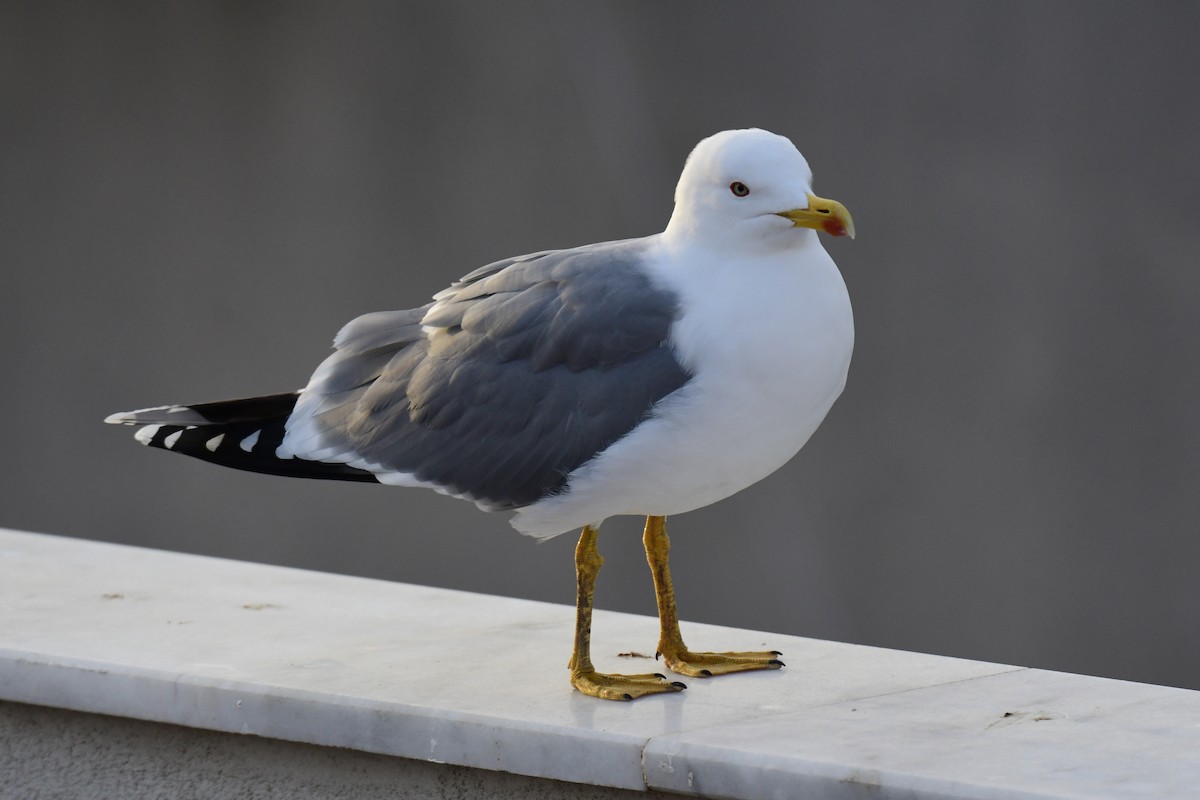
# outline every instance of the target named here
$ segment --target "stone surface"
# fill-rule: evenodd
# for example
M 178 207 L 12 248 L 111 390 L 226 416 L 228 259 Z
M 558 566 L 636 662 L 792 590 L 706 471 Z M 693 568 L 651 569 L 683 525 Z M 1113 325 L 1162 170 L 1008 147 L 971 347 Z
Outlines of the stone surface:
M 1200 792 L 1200 692 L 1035 670 L 1020 671 L 847 702 L 706 730 L 659 737 L 650 742 L 645 753 L 647 783 L 653 787 L 714 797 L 779 798 L 789 797 L 862 798 L 864 789 L 881 790 L 884 797 L 1057 798 L 1194 797 Z
M 695 649 L 778 649 L 786 653 L 784 671 L 690 680 L 688 692 L 627 703 L 600 702 L 571 691 L 565 670 L 574 614 L 568 607 L 0 530 L 0 699 L 603 786 L 642 790 L 648 786 L 715 797 L 791 797 L 818 789 L 832 796 L 855 797 L 867 787 L 881 797 L 1165 797 L 1200 783 L 1200 693 L 755 632 L 685 624 L 684 635 Z M 592 645 L 599 669 L 654 672 L 653 661 L 617 655 L 652 651 L 658 632 L 655 619 L 598 611 Z
M 585 785 L 312 745 L 0 701 L 0 798 L 16 800 L 407 800 L 461 800 L 466 797 L 493 800 L 667 800 L 675 795 Z

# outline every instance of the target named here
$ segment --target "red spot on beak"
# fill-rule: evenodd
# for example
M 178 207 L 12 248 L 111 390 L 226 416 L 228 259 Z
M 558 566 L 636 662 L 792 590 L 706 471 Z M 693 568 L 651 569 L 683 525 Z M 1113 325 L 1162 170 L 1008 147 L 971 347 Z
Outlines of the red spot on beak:
M 834 216 L 822 222 L 822 229 L 828 234 L 835 237 L 846 236 L 847 230 L 843 222 Z

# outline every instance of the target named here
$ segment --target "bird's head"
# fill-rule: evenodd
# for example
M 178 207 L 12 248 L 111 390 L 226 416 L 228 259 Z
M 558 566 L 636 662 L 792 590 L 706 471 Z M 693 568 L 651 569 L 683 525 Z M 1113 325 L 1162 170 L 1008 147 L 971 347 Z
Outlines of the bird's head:
M 855 236 L 852 218 L 842 203 L 818 197 L 811 192 L 812 174 L 807 162 L 789 139 L 760 129 L 724 131 L 699 142 L 688 158 L 675 191 L 675 209 L 665 234 L 669 238 L 746 248 L 784 248 L 805 243 L 819 230 L 834 236 Z

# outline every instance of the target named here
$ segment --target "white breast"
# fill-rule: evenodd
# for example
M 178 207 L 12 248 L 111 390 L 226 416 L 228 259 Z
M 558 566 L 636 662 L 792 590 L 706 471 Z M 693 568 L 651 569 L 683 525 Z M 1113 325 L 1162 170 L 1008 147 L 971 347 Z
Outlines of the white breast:
M 519 512 L 512 522 L 519 531 L 542 539 L 620 514 L 673 515 L 698 508 L 730 496 L 769 475 L 794 456 L 814 432 L 845 385 L 853 343 L 853 320 L 848 294 L 836 266 L 813 236 L 809 245 L 732 266 L 689 253 L 661 254 L 651 265 L 654 275 L 681 296 L 682 315 L 671 332 L 678 357 L 695 375 L 687 385 L 661 402 L 653 417 L 569 476 L 569 491 L 541 501 Z

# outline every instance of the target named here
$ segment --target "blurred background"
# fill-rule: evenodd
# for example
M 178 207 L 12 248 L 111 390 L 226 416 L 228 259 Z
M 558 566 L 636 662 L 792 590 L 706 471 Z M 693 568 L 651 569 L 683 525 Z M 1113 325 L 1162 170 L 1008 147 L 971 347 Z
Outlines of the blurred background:
M 659 232 L 669 218 L 674 183 L 692 145 L 717 130 L 758 125 L 793 138 L 815 169 L 818 193 L 844 201 L 857 220 L 858 241 L 826 240 L 855 301 L 858 341 L 847 391 L 803 453 L 772 477 L 726 502 L 671 519 L 673 569 L 684 619 L 1200 689 L 1200 6 L 1181 3 L 713 3 L 691 2 L 367 3 L 0 3 L 0 526 L 571 604 L 573 535 L 539 545 L 468 504 L 423 491 L 256 476 L 138 447 L 127 429 L 100 424 L 111 411 L 299 389 L 343 323 L 364 312 L 414 306 L 474 267 L 513 254 Z M 640 547 L 640 519 L 613 519 L 603 528 L 599 607 L 653 614 L 653 591 Z

